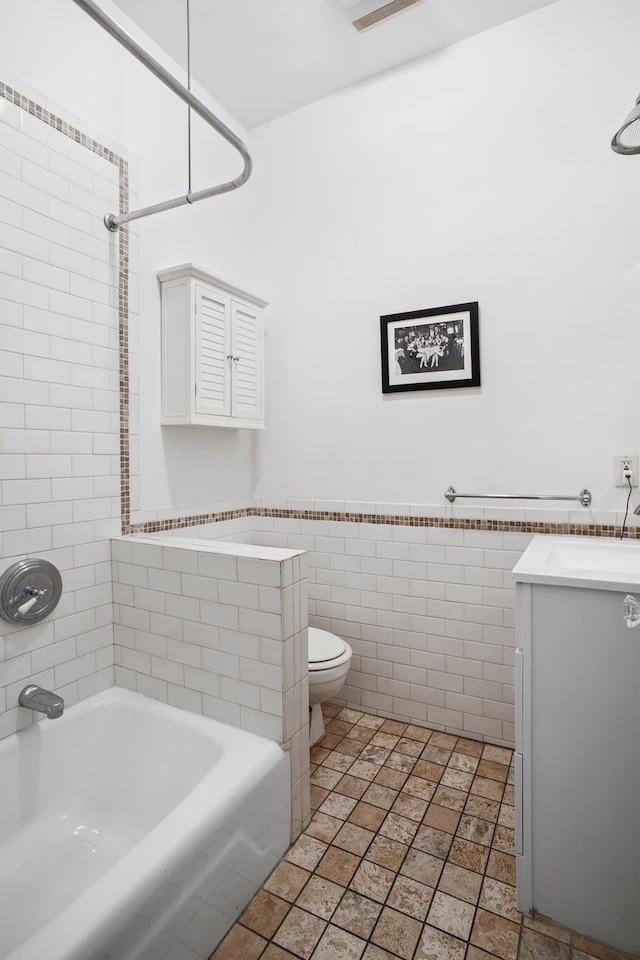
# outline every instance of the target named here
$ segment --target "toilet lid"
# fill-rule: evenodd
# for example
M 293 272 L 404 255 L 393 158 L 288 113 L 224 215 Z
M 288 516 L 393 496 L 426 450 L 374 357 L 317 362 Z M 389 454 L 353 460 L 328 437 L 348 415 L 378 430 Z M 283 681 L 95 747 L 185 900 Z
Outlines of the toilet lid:
M 309 627 L 308 632 L 308 643 L 309 649 L 308 656 L 310 664 L 333 660 L 342 655 L 347 648 L 345 641 L 330 632 L 316 628 Z

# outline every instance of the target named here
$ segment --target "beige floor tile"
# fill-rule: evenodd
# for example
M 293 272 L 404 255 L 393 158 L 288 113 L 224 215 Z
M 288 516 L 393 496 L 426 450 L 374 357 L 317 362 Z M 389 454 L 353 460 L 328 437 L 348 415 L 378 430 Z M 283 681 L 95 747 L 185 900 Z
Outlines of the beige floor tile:
M 505 787 L 502 802 L 513 806 L 515 803 L 515 787 L 511 784 L 507 784 Z
M 469 774 L 474 774 L 477 768 L 479 762 L 478 758 L 473 757 L 466 754 L 454 751 L 451 755 L 448 764 L 449 767 Z
M 357 711 L 347 708 L 342 708 L 337 715 L 337 719 L 342 720 L 351 724 L 354 724 L 358 722 L 362 719 L 363 715 L 362 711 Z
M 399 875 L 396 879 L 387 900 L 387 905 L 420 921 L 424 921 L 433 897 L 434 889 L 409 877 Z
M 391 750 L 387 748 L 369 743 L 365 748 L 360 755 L 360 760 L 382 766 L 387 759 L 391 755 Z
M 449 762 L 452 755 L 452 751 L 436 745 L 433 738 L 424 748 L 421 754 L 421 759 L 425 761 L 429 761 L 446 767 Z
M 363 801 L 386 810 L 390 809 L 396 800 L 398 795 L 397 791 L 381 785 L 374 783 L 369 786 L 363 797 Z
M 485 745 L 481 742 L 464 738 L 458 738 L 455 747 L 455 752 L 464 753 L 474 757 L 481 758 Z
M 436 804 L 450 808 L 459 812 L 463 812 L 468 796 L 466 792 L 450 787 L 439 785 L 434 795 L 433 800 Z
M 406 795 L 413 796 L 428 802 L 431 800 L 437 788 L 438 784 L 428 780 L 410 775 L 402 790 L 402 795 Z
M 273 939 L 276 944 L 293 953 L 304 960 L 309 960 L 319 940 L 327 925 L 325 921 L 294 906 L 286 917 Z M 234 956 L 234 960 L 245 960 L 245 956 L 241 951 Z
M 354 762 L 354 758 L 347 754 L 332 750 L 322 763 L 322 767 L 343 773 L 343 774 L 347 772 Z
M 383 732 L 400 737 L 404 736 L 408 727 L 406 723 L 389 719 L 386 719 L 380 728 Z
M 347 755 L 352 757 L 355 759 L 359 756 L 365 744 L 350 737 L 345 737 L 339 742 L 335 748 L 335 752 Z
M 350 769 L 350 775 L 366 781 L 373 781 L 379 772 L 379 766 L 364 760 L 360 758 L 353 763 L 353 765 Z
M 378 807 L 376 807 L 361 801 L 355 807 L 349 816 L 348 821 L 373 831 L 377 831 L 386 816 L 386 811 Z
M 434 895 L 428 916 L 429 924 L 463 940 L 467 940 L 471 931 L 475 912 L 474 905 L 438 890 Z
M 347 889 L 332 919 L 332 923 L 345 929 L 357 936 L 368 939 L 374 927 L 383 905 Z
M 444 865 L 444 861 L 429 854 L 410 848 L 409 852 L 405 858 L 399 872 L 404 876 L 408 876 L 430 887 L 437 887 L 438 881 Z
M 411 724 L 409 724 L 405 730 L 404 737 L 417 741 L 427 742 L 431 738 L 433 731 L 427 728 L 421 727 Z
M 282 860 L 264 884 L 264 889 L 286 901 L 293 902 L 311 875 L 309 872 L 293 864 Z
M 288 851 L 285 856 L 285 860 L 305 869 L 311 871 L 313 871 L 324 854 L 327 848 L 327 843 L 303 833 Z
M 358 722 L 359 725 L 362 725 L 375 730 L 379 729 L 383 724 L 386 718 L 374 716 L 369 714 L 364 714 Z
M 390 788 L 399 791 L 407 780 L 408 774 L 392 768 L 388 766 L 383 766 L 377 775 L 374 782 Z
M 391 811 L 386 818 L 378 830 L 381 835 L 405 844 L 410 845 L 419 826 L 418 822 Z
M 491 779 L 506 782 L 509 771 L 509 766 L 504 764 L 495 762 L 490 760 L 481 759 L 477 769 L 477 775 Z
M 424 852 L 429 853 L 444 860 L 446 859 L 453 840 L 453 835 L 428 825 L 422 825 L 417 832 L 413 842 L 413 847 Z
M 480 873 L 484 873 L 489 855 L 489 849 L 481 845 L 456 837 L 453 843 L 448 857 L 449 861 L 470 870 Z
M 369 943 L 366 948 L 362 958 L 362 960 L 398 960 L 397 955 L 387 951 L 371 943 Z
M 335 749 L 336 745 L 342 740 L 342 736 L 339 736 L 333 733 L 325 732 L 322 738 L 318 741 L 318 745 L 330 750 Z
M 387 722 L 386 720 L 385 723 L 374 736 L 370 742 L 373 745 L 380 746 L 393 751 L 399 741 L 400 737 L 385 731 L 385 726 Z
M 516 960 L 520 930 L 520 926 L 513 922 L 478 908 L 470 938 L 472 944 L 504 960 Z
M 319 787 L 311 783 L 310 788 L 310 805 L 312 810 L 314 811 L 320 807 L 325 798 L 329 796 L 330 791 L 328 789 Z
M 296 906 L 325 920 L 329 920 L 342 897 L 344 893 L 344 887 L 324 878 L 313 875 L 296 900 Z
M 384 836 L 378 835 L 373 841 L 365 855 L 366 859 L 392 870 L 396 872 L 398 871 L 409 849 L 408 845 L 399 842 Z
M 467 949 L 466 960 L 497 960 L 494 956 L 475 946 L 470 944 Z
M 464 810 L 465 814 L 483 819 L 492 823 L 496 823 L 498 819 L 500 808 L 500 804 L 496 801 L 475 795 L 469 795 Z
M 322 703 L 321 710 L 324 718 L 332 718 L 338 715 L 343 708 L 340 705 L 329 702 Z
M 324 759 L 329 755 L 331 751 L 316 744 L 311 747 L 310 754 L 310 762 L 317 764 L 321 764 Z
M 351 889 L 362 895 L 380 903 L 384 903 L 395 878 L 395 874 L 386 868 L 365 860 L 359 866 L 350 884 Z
M 415 796 L 409 795 L 403 791 L 397 797 L 392 807 L 393 812 L 412 820 L 420 822 L 425 814 L 428 806 L 428 801 Z
M 482 756 L 482 760 L 493 761 L 507 765 L 511 763 L 513 755 L 513 751 L 507 748 L 487 744 L 484 748 Z
M 497 914 L 515 922 L 520 922 L 520 915 L 516 903 L 516 894 L 515 887 L 487 876 L 484 880 L 479 900 L 479 906 L 486 910 Z
M 513 829 L 515 828 L 515 812 L 513 806 L 502 804 L 500 808 L 498 819 L 498 824 Z
M 319 807 L 319 811 L 343 820 L 346 820 L 358 802 L 355 798 L 346 797 L 336 793 L 330 793 Z
M 342 820 L 317 811 L 314 815 L 309 825 L 306 830 L 307 834 L 327 843 L 331 842 L 343 824 Z
M 352 728 L 352 724 L 337 719 L 333 719 L 325 723 L 325 731 L 342 737 L 346 735 Z
M 375 733 L 375 729 L 359 723 L 349 731 L 349 738 L 365 744 L 369 742 Z
M 501 800 L 505 791 L 504 784 L 500 781 L 492 780 L 484 777 L 480 777 L 476 775 L 470 788 L 471 794 L 480 796 L 497 801 Z
M 522 928 L 519 956 L 522 960 L 571 960 L 571 948 L 570 944 L 552 938 L 527 927 Z
M 490 854 L 486 869 L 487 876 L 500 880 L 505 883 L 515 885 L 516 881 L 516 877 L 515 856 L 510 855 L 493 849 Z
M 515 831 L 506 827 L 498 825 L 495 831 L 492 843 L 493 848 L 509 854 L 515 855 Z
M 291 904 L 262 889 L 256 895 L 247 907 L 241 916 L 239 922 L 257 934 L 268 940 L 271 938 L 290 909 Z
M 428 808 L 423 819 L 423 823 L 437 829 L 448 833 L 455 834 L 460 820 L 460 813 L 454 810 L 431 803 Z
M 471 773 L 467 773 L 449 766 L 443 775 L 440 782 L 444 786 L 449 786 L 460 790 L 468 792 L 475 776 Z
M 407 774 L 407 775 L 411 773 L 416 763 L 416 759 L 414 756 L 395 750 L 393 750 L 385 762 L 385 766 L 387 766 Z
M 533 917 L 523 916 L 523 922 L 524 926 L 567 943 L 571 943 L 572 931 L 568 928 L 540 914 Z
M 329 847 L 316 869 L 316 874 L 321 877 L 331 880 L 345 887 L 348 885 L 359 864 L 359 858 L 353 854 L 335 847 Z
M 267 941 L 251 931 L 237 924 L 231 929 L 224 939 L 214 952 L 210 960 L 237 960 L 241 957 L 245 960 L 256 960 L 264 951 Z
M 368 787 L 370 782 L 346 773 L 334 788 L 334 792 L 356 799 L 360 799 Z
M 412 771 L 412 775 L 418 777 L 438 783 L 445 771 L 445 766 L 431 762 L 420 758 L 415 764 Z
M 271 943 L 260 957 L 260 960 L 296 960 L 293 954 L 283 949 L 275 944 Z
M 458 738 L 453 735 L 438 731 L 437 731 L 432 734 L 430 742 L 451 751 L 455 748 Z
M 406 737 L 401 738 L 395 748 L 396 752 L 416 758 L 418 758 L 423 748 L 423 743 L 410 739 Z
M 313 954 L 313 960 L 360 960 L 366 946 L 366 941 L 340 928 L 330 924 L 324 932 Z
M 487 846 L 491 846 L 495 828 L 493 823 L 465 813 L 461 818 L 457 830 L 457 836 Z
M 446 863 L 437 888 L 442 892 L 458 898 L 472 904 L 476 904 L 479 898 L 483 877 L 479 874 L 454 864 Z
M 341 778 L 343 774 L 339 771 L 330 769 L 326 767 L 320 766 L 310 775 L 310 782 L 314 785 L 331 791 Z
M 411 960 L 422 929 L 421 923 L 414 919 L 389 908 L 385 907 L 381 914 L 371 937 L 371 941 L 384 949 L 393 950 L 396 955 L 406 960 Z
M 425 925 L 413 960 L 464 960 L 467 944 L 460 940 L 438 929 Z
M 376 836 L 374 832 L 361 827 L 354 823 L 346 822 L 338 833 L 333 842 L 334 846 L 362 857 L 365 853 Z

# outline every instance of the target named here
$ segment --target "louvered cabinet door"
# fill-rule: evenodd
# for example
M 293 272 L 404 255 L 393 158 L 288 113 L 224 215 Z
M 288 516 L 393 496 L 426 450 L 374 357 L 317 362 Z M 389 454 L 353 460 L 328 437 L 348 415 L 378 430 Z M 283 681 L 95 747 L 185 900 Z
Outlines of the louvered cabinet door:
M 231 416 L 231 370 L 230 299 L 212 288 L 196 284 L 195 291 L 196 324 L 195 341 L 195 414 L 213 416 Z
M 246 420 L 260 420 L 262 416 L 263 391 L 262 386 L 262 313 L 248 304 L 232 301 L 231 305 L 233 370 L 232 375 L 232 415 L 236 418 Z

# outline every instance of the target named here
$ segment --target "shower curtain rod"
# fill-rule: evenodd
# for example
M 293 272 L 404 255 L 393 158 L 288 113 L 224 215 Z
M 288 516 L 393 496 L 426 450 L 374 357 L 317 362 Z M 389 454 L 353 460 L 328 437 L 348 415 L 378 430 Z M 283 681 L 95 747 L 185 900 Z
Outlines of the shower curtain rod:
M 144 49 L 138 42 L 92 0 L 73 0 L 83 10 L 141 62 L 159 79 L 236 149 L 243 159 L 244 168 L 241 174 L 234 179 L 215 186 L 194 192 L 190 191 L 185 195 L 118 216 L 109 213 L 105 215 L 104 221 L 107 228 L 114 232 L 122 224 L 154 214 L 238 189 L 248 180 L 252 170 L 252 161 L 248 150 L 243 142 L 197 98 Z

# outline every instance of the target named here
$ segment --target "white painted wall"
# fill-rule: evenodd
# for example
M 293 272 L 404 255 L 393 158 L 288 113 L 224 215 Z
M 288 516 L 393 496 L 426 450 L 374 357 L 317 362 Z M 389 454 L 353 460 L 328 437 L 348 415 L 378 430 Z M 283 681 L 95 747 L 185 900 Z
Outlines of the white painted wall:
M 11 0 L 3 5 L 0 38 L 0 74 L 4 68 L 118 142 L 139 157 L 139 195 L 142 206 L 186 193 L 186 107 L 70 0 Z M 148 509 L 170 505 L 207 503 L 225 498 L 249 496 L 251 490 L 253 437 L 247 431 L 160 427 L 160 303 L 156 275 L 158 269 L 191 260 L 235 282 L 255 288 L 246 272 L 248 194 L 246 190 L 192 207 L 169 212 L 139 224 L 140 278 L 139 282 L 141 413 L 141 506 Z M 242 167 L 237 155 L 195 118 L 193 189 L 235 176 Z M 180 77 L 180 71 L 109 2 L 100 4 L 158 57 Z M 212 109 L 244 138 L 244 132 L 218 105 L 207 99 Z M 132 278 L 132 308 L 138 308 L 136 290 L 137 278 Z
M 253 132 L 256 172 L 251 198 L 252 277 L 258 288 L 268 288 L 273 303 L 266 354 L 268 429 L 260 439 L 255 494 L 263 496 L 444 504 L 444 488 L 578 493 L 585 485 L 593 490 L 595 510 L 620 510 L 625 493 L 613 487 L 612 454 L 639 451 L 636 382 L 640 358 L 638 209 L 640 201 L 640 159 L 617 157 L 608 147 L 612 134 L 634 102 L 640 82 L 637 65 L 640 5 L 621 2 L 559 2 L 403 68 L 332 96 Z M 482 387 L 382 397 L 380 385 L 379 315 L 478 299 L 480 306 Z

